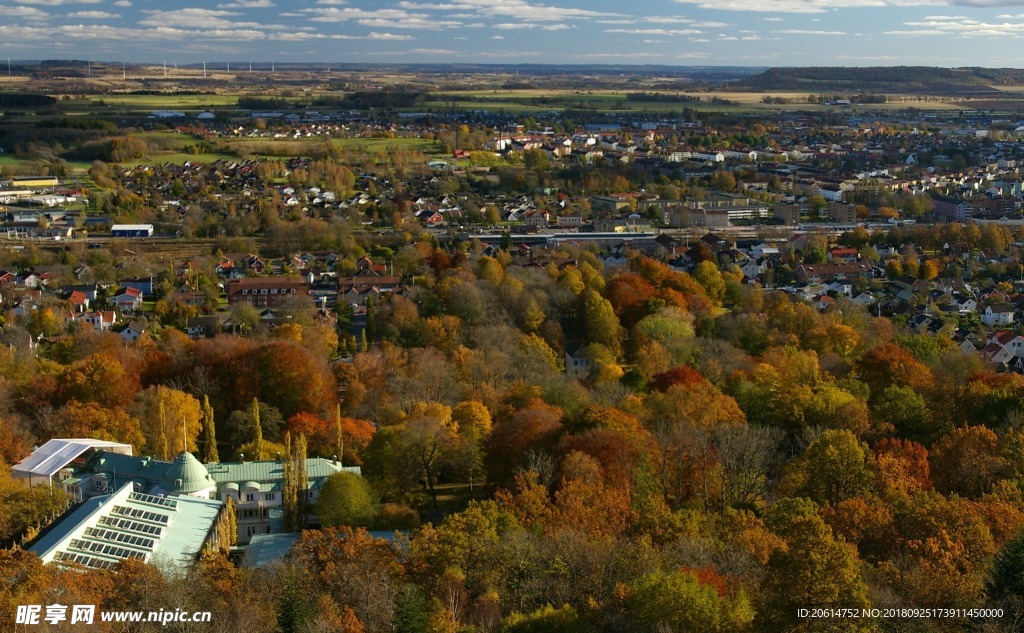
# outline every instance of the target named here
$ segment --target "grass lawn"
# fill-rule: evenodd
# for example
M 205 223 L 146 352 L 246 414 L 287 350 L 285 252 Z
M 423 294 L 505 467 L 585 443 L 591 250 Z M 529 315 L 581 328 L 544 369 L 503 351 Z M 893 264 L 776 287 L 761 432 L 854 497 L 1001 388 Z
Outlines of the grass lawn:
M 134 136 L 148 140 L 154 140 L 160 143 L 178 143 L 182 146 L 198 142 L 196 138 L 188 134 L 178 132 L 154 130 L 155 131 L 142 131 L 134 133 Z
M 385 152 L 393 148 L 409 151 L 420 151 L 427 154 L 438 153 L 440 149 L 435 141 L 418 138 L 398 137 L 396 138 L 349 138 L 331 139 L 334 144 L 348 151 L 365 152 Z
M 22 159 L 10 154 L 0 154 L 0 167 L 7 166 L 16 166 L 28 163 L 37 163 L 41 161 L 28 160 Z M 69 167 L 73 173 L 86 173 L 91 166 L 91 162 L 83 161 L 68 161 Z
M 168 153 L 154 153 L 143 159 L 139 159 L 127 162 L 126 164 L 144 164 L 153 165 L 166 163 L 181 164 L 187 162 L 209 164 L 219 160 L 225 160 L 230 161 L 239 159 L 233 154 L 213 153 L 192 154 L 175 152 Z
M 471 498 L 468 483 L 449 483 L 447 484 L 438 484 L 436 488 L 438 496 L 438 507 L 434 508 L 429 500 L 421 513 L 424 519 L 434 523 L 438 523 L 448 516 L 466 509 Z M 487 491 L 477 484 L 474 488 L 473 498 L 481 499 L 486 497 Z

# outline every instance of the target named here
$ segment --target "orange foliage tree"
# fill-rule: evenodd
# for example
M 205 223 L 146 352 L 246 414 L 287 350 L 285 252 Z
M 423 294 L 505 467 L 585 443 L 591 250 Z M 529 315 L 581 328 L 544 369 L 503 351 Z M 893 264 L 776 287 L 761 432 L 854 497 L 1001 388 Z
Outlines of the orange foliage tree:
M 508 418 L 500 421 L 493 427 L 487 446 L 487 464 L 490 481 L 499 485 L 507 485 L 516 469 L 525 464 L 527 453 L 532 450 L 539 451 L 547 451 L 552 450 L 562 429 L 562 410 L 537 399 L 532 399 Z

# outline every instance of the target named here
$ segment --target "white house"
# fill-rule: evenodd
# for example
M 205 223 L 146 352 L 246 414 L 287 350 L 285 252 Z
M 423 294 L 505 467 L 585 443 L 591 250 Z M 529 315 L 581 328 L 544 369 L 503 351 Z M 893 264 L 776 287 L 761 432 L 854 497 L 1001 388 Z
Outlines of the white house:
M 973 298 L 969 297 L 955 297 L 951 302 L 951 306 L 956 307 L 961 314 L 969 314 L 975 312 L 977 309 L 977 303 Z
M 1012 305 L 1005 303 L 996 303 L 987 307 L 983 313 L 981 319 L 984 324 L 991 326 L 1009 325 L 1014 322 L 1015 311 Z
M 145 327 L 135 322 L 131 322 L 125 329 L 120 332 L 120 335 L 125 342 L 133 342 L 139 339 L 145 331 Z

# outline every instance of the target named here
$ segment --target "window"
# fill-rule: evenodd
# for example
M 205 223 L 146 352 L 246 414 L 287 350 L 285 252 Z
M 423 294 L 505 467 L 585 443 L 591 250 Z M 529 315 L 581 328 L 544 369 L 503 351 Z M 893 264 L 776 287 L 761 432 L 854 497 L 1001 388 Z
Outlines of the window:
M 255 527 L 251 526 L 250 525 L 247 529 L 247 535 L 250 537 L 254 535 L 255 531 Z
M 255 500 L 255 494 L 253 493 L 246 493 L 246 502 L 254 502 Z
M 275 501 L 276 499 L 276 493 L 271 492 L 269 493 L 265 493 L 265 500 L 268 501 Z

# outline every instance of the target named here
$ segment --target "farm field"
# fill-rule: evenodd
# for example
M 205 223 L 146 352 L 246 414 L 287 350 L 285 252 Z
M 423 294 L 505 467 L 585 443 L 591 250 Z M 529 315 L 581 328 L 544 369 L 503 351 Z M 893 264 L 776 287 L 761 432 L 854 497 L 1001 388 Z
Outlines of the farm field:
M 238 102 L 238 96 L 230 94 L 178 94 L 174 93 L 147 95 L 109 93 L 85 100 L 69 100 L 61 103 L 68 104 L 69 109 L 80 109 L 74 106 L 86 105 L 88 110 L 100 110 L 107 106 L 140 111 L 147 111 L 164 109 L 191 110 L 202 110 L 212 108 L 234 108 Z
M 456 91 L 431 96 L 432 100 L 422 105 L 423 109 L 442 110 L 451 108 L 496 110 L 514 114 L 525 114 L 556 109 L 585 109 L 611 113 L 630 112 L 680 112 L 685 109 L 712 112 L 761 112 L 793 110 L 823 111 L 835 108 L 831 106 L 804 103 L 811 92 L 759 92 L 715 91 L 687 92 L 659 90 L 655 88 L 639 88 L 635 91 L 700 98 L 700 101 L 647 101 L 627 100 L 627 94 L 634 91 L 592 91 L 537 89 L 483 90 Z M 934 99 L 894 95 L 900 100 L 892 103 L 852 106 L 856 110 L 878 110 L 889 111 L 910 108 L 933 110 L 957 110 L 970 108 L 970 102 L 954 101 L 950 98 Z M 762 103 L 764 96 L 776 98 L 793 99 L 794 103 Z

